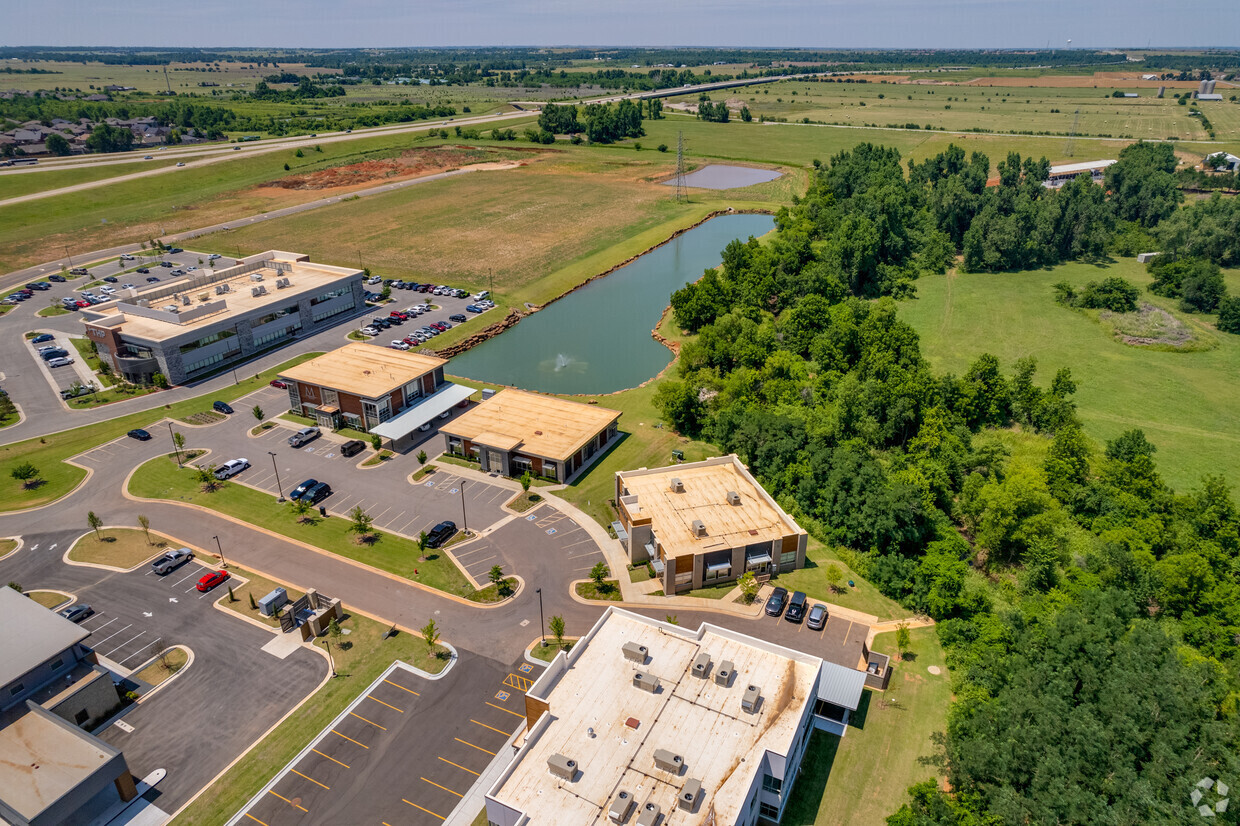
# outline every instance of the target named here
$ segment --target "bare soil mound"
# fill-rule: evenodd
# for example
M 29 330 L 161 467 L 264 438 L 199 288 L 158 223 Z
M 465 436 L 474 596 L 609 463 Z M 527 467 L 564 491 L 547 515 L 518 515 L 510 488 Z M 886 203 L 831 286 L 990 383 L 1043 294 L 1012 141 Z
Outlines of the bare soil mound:
M 398 178 L 413 177 L 440 172 L 489 161 L 496 161 L 513 157 L 510 150 L 501 151 L 483 147 L 457 146 L 440 146 L 403 151 L 398 157 L 365 161 L 321 170 L 305 174 L 292 175 L 263 184 L 270 187 L 301 191 L 346 188 Z
M 1100 314 L 1100 319 L 1111 324 L 1116 337 L 1125 344 L 1136 346 L 1162 345 L 1178 348 L 1184 348 L 1194 343 L 1195 338 L 1190 328 L 1166 310 L 1143 302 L 1135 313 L 1118 313 L 1104 312 Z

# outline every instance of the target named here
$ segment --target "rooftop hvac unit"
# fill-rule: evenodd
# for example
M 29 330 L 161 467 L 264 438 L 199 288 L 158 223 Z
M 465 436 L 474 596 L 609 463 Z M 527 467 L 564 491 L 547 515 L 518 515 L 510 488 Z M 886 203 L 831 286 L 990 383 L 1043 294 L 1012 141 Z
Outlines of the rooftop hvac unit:
M 695 537 L 704 537 L 706 534 L 706 526 L 702 520 L 693 520 L 692 525 L 692 530 Z
M 182 294 L 181 298 L 181 302 L 183 306 L 191 306 L 191 300 L 188 294 Z
M 661 806 L 652 802 L 648 802 L 642 806 L 636 821 L 636 826 L 654 826 L 658 821 L 661 814 Z
M 675 774 L 678 774 L 683 766 L 683 757 L 665 749 L 655 749 L 653 756 L 653 760 L 656 768 Z
M 698 797 L 701 792 L 701 781 L 689 777 L 686 781 L 678 798 L 678 808 L 691 812 L 694 808 Z
M 658 692 L 659 688 L 659 680 L 655 675 L 639 671 L 634 674 L 633 679 L 633 685 L 638 688 L 653 694 Z
M 485 401 L 489 399 L 495 395 L 495 390 L 491 388 L 486 388 L 481 391 L 481 400 Z
M 228 293 L 232 290 L 229 284 L 226 283 L 222 285 L 222 292 L 224 293 Z
M 683 493 L 685 489 L 682 481 L 679 477 L 675 477 L 670 480 L 670 491 L 677 493 Z
M 276 286 L 277 290 L 282 289 L 288 285 L 281 279 L 276 280 Z
M 261 295 L 260 289 L 257 287 L 251 287 L 251 293 L 252 297 L 257 297 Z
M 634 804 L 634 801 L 631 794 L 624 790 L 620 790 L 612 801 L 608 812 L 610 820 L 615 823 L 623 823 L 627 818 Z
M 150 303 L 148 299 L 139 299 L 137 302 L 137 306 L 144 307 L 149 307 Z
M 163 307 L 164 310 L 170 312 L 174 313 L 178 312 L 178 306 L 175 304 L 170 304 Z
M 648 651 L 647 647 L 633 642 L 627 642 L 622 647 L 622 651 L 624 659 L 644 664 Z
M 213 292 L 217 295 L 223 294 L 224 290 L 224 285 L 216 285 Z
M 697 655 L 693 661 L 691 669 L 694 676 L 701 678 L 706 678 L 709 673 L 711 665 L 711 660 L 710 655 L 706 652 L 702 652 Z
M 714 682 L 718 685 L 725 687 L 729 686 L 734 670 L 734 664 L 730 661 L 725 660 L 721 662 L 714 675 Z
M 728 504 L 731 505 L 736 506 L 741 504 L 741 499 L 739 493 L 735 491 L 728 491 L 726 497 Z
M 576 773 L 576 762 L 573 760 L 559 753 L 555 753 L 548 758 L 548 767 L 550 772 L 554 775 L 571 783 Z
M 259 282 L 263 281 L 263 274 L 260 272 L 255 272 L 250 275 L 250 280 L 254 282 Z
M 755 685 L 748 685 L 742 697 L 741 704 L 742 709 L 747 712 L 752 713 L 756 712 L 761 699 L 760 694 L 760 688 Z

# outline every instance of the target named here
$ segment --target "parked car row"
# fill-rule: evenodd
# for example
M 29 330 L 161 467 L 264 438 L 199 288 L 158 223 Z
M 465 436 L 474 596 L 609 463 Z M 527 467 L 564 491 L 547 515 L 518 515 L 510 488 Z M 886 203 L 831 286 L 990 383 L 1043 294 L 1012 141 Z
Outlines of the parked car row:
M 777 617 L 783 614 L 787 621 L 798 623 L 805 621 L 810 630 L 822 630 L 830 616 L 825 604 L 817 603 L 811 608 L 808 604 L 808 597 L 804 592 L 796 591 L 789 596 L 787 589 L 776 586 L 766 603 L 765 611 L 768 616 Z
M 305 480 L 289 494 L 289 499 L 305 501 L 311 504 L 317 504 L 331 494 L 332 490 L 329 484 L 311 478 Z

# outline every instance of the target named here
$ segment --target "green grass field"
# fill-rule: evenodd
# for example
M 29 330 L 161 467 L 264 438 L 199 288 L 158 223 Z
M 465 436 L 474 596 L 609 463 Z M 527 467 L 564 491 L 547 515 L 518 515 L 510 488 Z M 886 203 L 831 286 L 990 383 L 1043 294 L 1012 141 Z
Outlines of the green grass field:
M 106 179 L 174 164 L 174 160 L 162 161 L 158 159 L 150 161 L 140 161 L 141 154 L 135 153 L 135 162 L 60 168 L 46 168 L 36 171 L 0 172 L 0 201 L 17 196 Z
M 427 551 L 427 558 L 420 561 L 417 544 L 413 540 L 376 530 L 374 542 L 362 544 L 356 542 L 347 519 L 333 516 L 323 519 L 314 514 L 310 521 L 300 523 L 287 504 L 280 504 L 270 495 L 239 484 L 224 482 L 213 492 L 203 492 L 192 468 L 178 468 L 175 462 L 159 456 L 143 465 L 131 477 L 129 489 L 133 495 L 145 498 L 187 502 L 221 512 L 284 536 L 452 594 L 485 602 L 494 601 L 493 595 L 476 592 L 453 562 L 443 553 Z
M 1182 316 L 1173 303 L 1143 291 L 1143 299 L 1169 310 L 1217 347 L 1199 352 L 1160 351 L 1126 345 L 1114 339 L 1105 327 L 1086 315 L 1055 304 L 1051 285 L 1063 279 L 1077 285 L 1117 274 L 1144 288 L 1150 276 L 1131 258 L 1103 267 L 1074 263 L 1042 271 L 1005 274 L 965 274 L 919 279 L 916 299 L 900 304 L 900 315 L 917 329 L 924 353 L 936 370 L 962 374 L 981 352 L 994 353 L 1009 372 L 1017 359 L 1033 355 L 1038 361 L 1040 383 L 1047 384 L 1059 367 L 1069 367 L 1078 385 L 1076 400 L 1086 431 L 1101 443 L 1130 428 L 1141 428 L 1158 449 L 1155 459 L 1166 481 L 1181 491 L 1197 485 L 1203 473 L 1224 474 L 1233 485 L 1240 484 L 1240 435 L 1236 428 L 1236 410 L 1240 408 L 1240 338 L 1208 329 L 1212 316 Z M 1240 272 L 1228 272 L 1229 290 L 1240 291 Z
M 43 437 L 0 446 L 0 512 L 14 511 L 46 505 L 67 494 L 85 478 L 86 470 L 67 464 L 64 460 L 125 434 L 131 429 L 149 426 L 163 417 L 177 418 L 208 410 L 215 399 L 232 401 L 264 386 L 282 370 L 312 358 L 319 353 L 307 353 L 292 359 L 255 377 L 241 380 L 238 384 L 220 391 L 173 404 L 164 408 L 130 414 L 112 420 L 60 432 Z M 41 483 L 28 488 L 10 478 L 13 467 L 29 461 L 40 471 Z
M 161 535 L 153 533 L 148 536 L 144 531 L 136 529 L 101 529 L 98 536 L 91 532 L 80 538 L 70 549 L 68 558 L 74 561 L 104 565 L 125 569 L 132 568 L 153 557 L 170 543 Z
M 875 826 L 905 803 L 907 787 L 938 775 L 934 767 L 922 765 L 918 759 L 935 753 L 930 734 L 944 730 L 951 691 L 944 655 L 934 627 L 911 629 L 911 646 L 904 663 L 893 663 L 894 670 L 886 693 L 864 690 L 861 708 L 852 714 L 849 730 L 844 738 L 817 732 L 813 735 L 783 819 L 784 826 Z M 877 635 L 873 649 L 895 657 L 894 632 Z M 938 676 L 927 671 L 930 665 L 940 669 Z

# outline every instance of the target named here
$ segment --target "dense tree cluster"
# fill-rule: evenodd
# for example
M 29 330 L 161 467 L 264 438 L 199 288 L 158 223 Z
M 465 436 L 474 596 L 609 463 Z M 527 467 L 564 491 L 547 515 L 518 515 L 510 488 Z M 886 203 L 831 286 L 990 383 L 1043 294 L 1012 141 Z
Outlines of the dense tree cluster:
M 298 78 L 297 83 L 291 88 L 278 90 L 272 88 L 264 81 L 259 81 L 249 96 L 256 99 L 268 101 L 289 102 L 321 98 L 342 97 L 346 94 L 344 88 L 339 85 L 317 85 L 309 77 L 292 75 Z
M 725 101 L 711 102 L 709 96 L 703 95 L 699 101 L 697 107 L 697 119 L 709 122 L 727 123 L 729 120 L 729 109 Z
M 723 252 L 723 266 L 672 296 L 676 322 L 697 335 L 683 344 L 676 378 L 660 383 L 654 399 L 667 423 L 739 455 L 783 506 L 816 535 L 841 547 L 849 563 L 884 593 L 940 621 L 957 695 L 940 755 L 954 794 L 923 785 L 891 822 L 898 825 L 1078 822 L 1187 822 L 1198 815 L 1185 801 L 1197 776 L 1237 772 L 1240 743 L 1235 682 L 1240 659 L 1240 515 L 1223 479 L 1208 476 L 1189 494 L 1176 494 L 1159 478 L 1152 446 L 1140 430 L 1124 432 L 1098 451 L 1083 433 L 1075 412 L 1076 382 L 1066 368 L 1041 381 L 1032 357 L 1006 367 L 984 354 L 962 375 L 936 374 L 921 355 L 916 332 L 898 317 L 894 300 L 916 273 L 941 263 L 990 210 L 1001 219 L 1046 200 L 1060 221 L 1103 192 L 1089 181 L 1073 182 L 1060 194 L 1041 186 L 1044 167 L 1013 158 L 1003 164 L 1000 186 L 985 192 L 986 161 L 953 150 L 917 165 L 905 180 L 895 151 L 862 145 L 818 170 L 807 196 L 777 217 L 778 232 L 767 243 L 733 241 Z M 1138 291 L 1121 279 L 1106 279 L 1071 295 L 1088 306 L 1131 310 Z M 1187 272 L 1168 256 L 1163 282 L 1184 292 L 1208 267 Z M 1039 434 L 1036 448 L 1013 453 L 999 427 Z M 1239 323 L 1240 306 L 1225 304 Z
M 1214 312 L 1226 293 L 1226 287 L 1218 265 L 1208 260 L 1193 258 L 1179 258 L 1161 254 L 1146 265 L 1154 277 L 1149 289 L 1157 295 L 1181 299 L 1181 309 L 1187 312 Z
M 1078 292 L 1069 282 L 1060 282 L 1054 285 L 1056 300 L 1067 306 L 1091 309 L 1103 309 L 1119 313 L 1136 311 L 1140 290 L 1136 287 L 1120 277 L 1109 277 L 1100 282 L 1088 282 L 1083 289 Z

